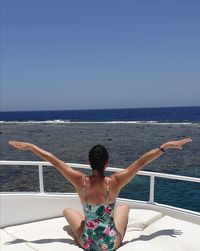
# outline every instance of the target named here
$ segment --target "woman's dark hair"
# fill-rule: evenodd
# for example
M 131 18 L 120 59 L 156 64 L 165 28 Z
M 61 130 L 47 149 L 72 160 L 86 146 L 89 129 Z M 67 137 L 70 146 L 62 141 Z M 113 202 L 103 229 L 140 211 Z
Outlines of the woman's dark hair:
M 93 146 L 89 153 L 89 157 L 88 157 L 90 162 L 91 168 L 98 171 L 99 175 L 103 176 L 104 175 L 104 171 L 105 165 L 109 158 L 109 156 L 108 152 L 104 146 L 100 145 L 97 145 Z

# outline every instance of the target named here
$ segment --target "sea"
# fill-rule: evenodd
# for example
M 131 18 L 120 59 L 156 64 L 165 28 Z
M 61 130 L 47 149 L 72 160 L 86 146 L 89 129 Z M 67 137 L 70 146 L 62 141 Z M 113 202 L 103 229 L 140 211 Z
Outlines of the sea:
M 161 142 L 158 140 L 165 140 L 171 134 L 180 136 L 179 138 L 187 136 L 193 137 L 193 141 L 189 147 L 184 151 L 184 155 L 178 155 L 174 152 L 167 154 L 160 162 L 156 162 L 153 166 L 145 170 L 169 173 L 200 178 L 200 106 L 194 107 L 176 107 L 154 108 L 105 109 L 85 110 L 65 110 L 31 111 L 18 111 L 0 112 L 0 141 L 2 145 L 5 141 L 9 140 L 9 134 L 13 136 L 22 135 L 24 140 L 37 138 L 38 143 L 46 142 L 46 144 L 56 144 L 56 149 L 58 154 L 65 156 L 67 152 L 63 152 L 63 148 L 66 141 L 71 135 L 74 135 L 74 142 L 69 140 L 71 159 L 75 162 L 80 163 L 83 159 L 74 158 L 79 154 L 82 155 L 82 149 L 79 145 L 88 143 L 80 142 L 84 137 L 89 142 L 95 133 L 104 138 L 108 145 L 114 152 L 113 157 L 119 165 L 128 163 L 134 157 L 130 148 L 130 136 L 134 129 L 135 142 L 137 142 L 136 147 L 143 148 L 140 143 L 146 142 L 146 150 L 154 143 Z M 200 183 L 161 179 L 156 178 L 155 187 L 155 201 L 160 203 L 195 211 L 200 212 Z M 27 186 L 32 185 L 37 192 L 37 173 L 33 172 L 32 174 L 24 169 L 22 175 L 17 166 L 15 170 L 0 166 L 0 179 L 1 187 L 0 191 L 27 191 Z M 122 197 L 148 201 L 150 178 L 137 175 L 135 179 L 121 191 L 119 196 Z M 47 169 L 45 174 L 49 181 L 45 183 L 45 190 L 51 192 L 57 190 L 61 192 L 65 191 L 64 182 L 61 177 L 55 178 L 56 173 Z M 2 148 L 0 155 L 0 159 L 4 160 L 13 158 L 19 159 L 22 155 L 8 148 Z M 57 134 L 50 136 L 56 128 Z M 22 160 L 29 160 L 30 156 L 24 155 L 26 159 Z M 125 162 L 119 162 L 122 155 Z M 56 181 L 53 190 L 50 186 Z M 78 151 L 73 150 L 77 145 Z M 116 142 L 115 138 L 119 139 L 119 143 Z M 56 139 L 62 141 L 60 144 Z M 159 137 L 155 138 L 158 132 Z
M 118 109 L 105 109 L 83 110 L 68 110 L 28 111 L 18 111 L 0 112 L 0 123 L 7 122 L 42 123 L 40 122 L 49 123 L 53 123 L 84 122 L 108 122 L 113 123 L 117 122 L 128 123 L 126 122 L 134 123 L 138 123 L 142 122 L 147 123 L 200 123 L 200 106 L 195 107 L 185 107 L 151 108 L 140 108 Z

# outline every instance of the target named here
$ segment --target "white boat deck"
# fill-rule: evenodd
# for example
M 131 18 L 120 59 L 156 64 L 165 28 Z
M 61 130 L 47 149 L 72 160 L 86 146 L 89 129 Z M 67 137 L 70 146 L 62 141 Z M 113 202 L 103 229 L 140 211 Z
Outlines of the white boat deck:
M 165 215 L 160 212 L 151 210 L 141 209 L 130 209 L 129 220 L 126 233 L 122 245 L 118 250 L 122 250 L 147 251 L 151 250 L 156 251 L 167 251 L 171 250 L 178 251 L 200 251 L 200 245 L 199 239 L 200 229 L 200 225 L 171 217 L 172 216 Z M 83 250 L 78 247 L 71 234 L 70 228 L 64 217 L 55 218 L 29 223 L 13 226 L 6 227 L 1 230 L 1 251 L 29 251 L 33 250 L 44 251 L 60 251 Z

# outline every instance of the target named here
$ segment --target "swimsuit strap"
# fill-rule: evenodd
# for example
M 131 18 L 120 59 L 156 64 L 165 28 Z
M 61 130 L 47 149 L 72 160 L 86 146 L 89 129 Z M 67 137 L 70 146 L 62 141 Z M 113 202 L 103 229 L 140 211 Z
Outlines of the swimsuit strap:
M 87 205 L 86 196 L 86 180 L 87 176 L 84 177 L 83 188 L 84 200 Z
M 106 181 L 106 202 L 108 205 L 109 195 L 109 179 L 107 176 Z

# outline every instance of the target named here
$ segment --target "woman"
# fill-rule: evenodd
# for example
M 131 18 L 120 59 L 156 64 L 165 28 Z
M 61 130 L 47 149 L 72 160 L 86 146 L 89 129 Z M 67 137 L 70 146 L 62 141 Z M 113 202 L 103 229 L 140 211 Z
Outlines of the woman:
M 92 169 L 92 176 L 87 176 L 83 173 L 70 167 L 70 166 L 59 159 L 52 154 L 44 150 L 33 144 L 26 142 L 14 141 L 10 141 L 9 144 L 14 147 L 21 150 L 29 150 L 41 158 L 53 164 L 56 168 L 75 188 L 80 198 L 83 208 L 84 214 L 66 207 L 63 212 L 65 217 L 71 227 L 79 246 L 86 250 L 116 250 L 121 245 L 125 232 L 128 219 L 129 208 L 126 204 L 115 207 L 115 203 L 120 190 L 130 181 L 131 181 L 138 171 L 148 164 L 162 155 L 167 149 L 172 148 L 182 150 L 182 146 L 193 141 L 189 138 L 177 141 L 170 141 L 163 144 L 159 147 L 147 152 L 122 171 L 112 174 L 109 178 L 105 176 L 105 170 L 109 162 L 109 158 L 107 150 L 101 145 L 97 145 L 92 148 L 89 153 L 89 163 Z

